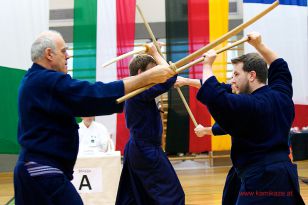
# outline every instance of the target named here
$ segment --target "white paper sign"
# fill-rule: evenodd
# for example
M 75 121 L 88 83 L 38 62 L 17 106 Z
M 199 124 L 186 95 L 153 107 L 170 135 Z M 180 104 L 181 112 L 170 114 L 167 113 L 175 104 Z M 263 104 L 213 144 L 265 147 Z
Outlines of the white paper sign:
M 76 189 L 77 189 L 78 193 L 97 193 L 102 192 L 103 189 L 102 184 L 102 169 L 100 168 L 75 168 L 74 173 L 74 178 L 72 182 Z

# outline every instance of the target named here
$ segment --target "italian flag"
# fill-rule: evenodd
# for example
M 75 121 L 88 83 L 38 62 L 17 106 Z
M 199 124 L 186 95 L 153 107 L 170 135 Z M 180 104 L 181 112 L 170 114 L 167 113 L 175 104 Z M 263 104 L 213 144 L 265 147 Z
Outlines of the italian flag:
M 115 57 L 133 50 L 134 46 L 135 26 L 135 14 L 136 0 L 74 0 L 74 20 L 73 39 L 74 37 L 73 52 L 74 57 L 73 64 L 73 77 L 76 78 L 93 82 L 97 81 L 108 82 L 126 78 L 129 74 L 128 65 L 130 58 L 124 59 L 105 68 L 102 68 L 102 64 Z M 124 113 L 105 116 L 100 116 L 96 117 L 96 121 L 104 124 L 109 130 L 116 145 L 116 150 L 119 150 L 123 153 L 124 148 L 129 136 L 129 132 L 125 125 L 125 120 Z
M 128 76 L 128 63 L 130 59 L 123 60 L 106 68 L 101 68 L 101 65 L 110 59 L 127 52 L 133 50 L 135 27 L 135 8 L 136 4 L 135 0 L 103 0 L 99 1 L 93 0 L 75 0 L 74 11 L 74 65 L 73 76 L 79 79 L 108 82 L 124 78 Z M 181 0 L 173 1 L 165 0 L 166 25 L 167 59 L 174 62 L 214 40 L 228 31 L 228 0 Z M 230 136 L 216 138 L 212 137 L 198 138 L 193 131 L 194 127 L 181 100 L 175 90 L 169 91 L 169 99 L 166 147 L 166 151 L 170 153 L 185 152 L 199 152 L 230 149 Z M 125 126 L 124 113 L 107 116 L 97 117 L 97 121 L 102 122 L 109 130 L 112 134 L 116 145 L 116 149 L 123 151 L 128 138 L 128 131 Z M 185 87 L 182 90 L 198 122 L 206 126 L 211 126 L 213 121 L 206 107 L 197 102 L 196 97 L 196 89 Z M 220 81 L 226 81 L 226 53 L 219 55 L 215 68 L 216 75 Z M 201 78 L 202 74 L 202 66 L 198 65 L 181 75 L 186 77 Z

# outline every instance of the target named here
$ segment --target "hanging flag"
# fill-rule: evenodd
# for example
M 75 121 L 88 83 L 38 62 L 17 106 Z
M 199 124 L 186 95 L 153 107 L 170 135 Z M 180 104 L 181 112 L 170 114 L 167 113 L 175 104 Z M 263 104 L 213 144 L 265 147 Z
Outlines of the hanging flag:
M 17 140 L 17 125 L 18 121 L 17 106 L 18 88 L 21 80 L 27 69 L 32 65 L 30 52 L 31 46 L 36 36 L 41 32 L 48 29 L 49 17 L 49 0 L 29 0 L 27 1 L 13 0 L 1 2 L 0 11 L 0 27 L 5 28 L 5 32 L 1 32 L 0 44 L 3 49 L 0 58 L 0 85 L 1 101 L 0 112 L 1 116 L 0 125 L 0 154 L 17 154 L 19 151 L 19 146 Z
M 124 59 L 103 69 L 102 64 L 115 57 L 133 50 L 134 46 L 135 24 L 135 11 L 136 1 L 134 0 L 83 0 L 74 0 L 74 48 L 73 77 L 78 79 L 87 80 L 91 82 L 99 81 L 106 82 L 114 81 L 129 76 L 128 64 L 131 58 Z M 124 113 L 105 116 L 96 117 L 96 121 L 103 123 L 109 130 L 116 145 L 116 150 L 120 150 L 123 154 L 124 148 L 129 136 L 129 132 L 125 125 L 125 120 Z
M 180 1 L 166 1 L 166 28 L 167 54 L 168 60 L 175 62 L 189 54 L 195 51 L 228 32 L 228 0 L 207 0 L 203 1 L 197 0 L 182 0 Z M 184 106 L 175 89 L 171 89 L 169 93 L 168 101 L 169 105 L 168 109 L 167 134 L 167 138 L 166 151 L 170 153 L 189 152 L 200 152 L 218 150 L 229 150 L 231 145 L 230 136 L 218 137 L 208 137 L 198 138 L 194 132 L 194 124 L 190 119 Z M 182 91 L 184 95 L 189 102 L 189 105 L 198 123 L 204 126 L 211 126 L 213 123 L 207 108 L 196 100 L 197 88 L 188 87 L 181 87 Z M 218 56 L 214 66 L 214 73 L 221 82 L 226 82 L 226 52 Z M 202 79 L 202 63 L 181 74 L 184 77 Z M 225 43 L 220 46 L 227 45 Z
M 263 41 L 274 51 L 281 57 L 287 61 L 293 78 L 293 100 L 295 104 L 295 118 L 293 126 L 303 127 L 308 125 L 308 83 L 307 79 L 308 73 L 308 53 L 307 49 L 308 47 L 307 18 L 308 14 L 307 5 L 307 0 L 280 0 L 280 5 L 273 11 L 245 30 L 245 34 L 251 31 L 256 31 L 261 33 Z M 245 21 L 250 18 L 273 2 L 275 0 L 244 0 L 243 15 L 244 22 Z M 256 52 L 250 45 L 246 44 L 245 47 L 245 52 Z
M 166 39 L 167 47 L 166 49 L 168 62 L 170 61 L 175 62 L 188 55 L 188 25 L 187 4 L 187 0 L 183 0 L 171 1 L 165 0 L 166 14 Z M 167 121 L 166 144 L 165 150 L 171 154 L 181 153 L 185 153 L 189 151 L 189 116 L 181 99 L 175 88 L 169 90 L 168 95 L 168 114 Z M 187 101 L 189 98 L 189 88 L 186 86 L 181 88 L 181 90 Z M 186 71 L 180 75 L 184 77 L 188 77 L 188 71 Z
M 215 40 L 224 34 L 228 32 L 228 9 L 229 4 L 228 0 L 212 0 L 204 1 L 188 0 L 189 4 L 188 6 L 189 26 L 189 42 L 190 54 L 207 44 Z M 217 151 L 220 150 L 229 150 L 231 142 L 230 136 L 209 137 L 198 138 L 194 132 L 195 125 L 190 120 L 190 139 L 189 148 L 190 152 Z M 196 116 L 198 123 L 207 126 L 212 126 L 213 121 L 208 111 L 203 104 L 196 100 L 196 95 L 199 90 L 190 86 L 190 105 Z M 214 74 L 220 82 L 226 82 L 227 58 L 226 52 L 218 55 L 213 66 Z M 203 64 L 198 64 L 189 70 L 190 77 L 193 78 L 202 79 Z M 226 41 L 214 49 L 221 48 L 227 44 Z

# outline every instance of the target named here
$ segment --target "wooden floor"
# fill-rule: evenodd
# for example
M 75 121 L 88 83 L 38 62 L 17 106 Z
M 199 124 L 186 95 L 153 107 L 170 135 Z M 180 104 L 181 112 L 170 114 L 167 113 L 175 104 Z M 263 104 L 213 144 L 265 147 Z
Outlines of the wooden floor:
M 210 204 L 212 205 L 221 204 L 221 197 L 226 175 L 230 167 L 215 167 L 211 168 L 202 169 L 194 170 L 189 170 L 177 171 L 177 172 L 186 195 L 186 205 L 201 205 Z M 5 204 L 12 198 L 14 194 L 13 189 L 13 184 L 12 173 L 0 173 L 0 205 Z M 295 163 L 298 165 L 298 169 L 299 177 L 308 179 L 308 161 L 303 161 Z M 301 194 L 304 199 L 305 203 L 308 204 L 308 184 L 303 183 L 300 179 Z
M 208 204 L 215 205 L 221 204 L 221 200 L 223 188 L 225 182 L 225 178 L 230 167 L 215 167 L 211 168 L 208 168 L 204 170 L 191 170 L 177 171 L 178 176 L 184 189 L 186 196 L 186 205 L 203 205 Z M 308 179 L 308 161 L 304 161 L 300 162 L 297 162 L 298 168 L 298 173 L 300 178 L 304 178 Z M 300 184 L 301 194 L 306 204 L 308 205 L 308 184 L 303 183 L 300 179 Z
M 13 196 L 14 195 L 13 180 L 13 174 L 11 173 L 0 173 L 0 204 L 3 205 L 7 203 Z

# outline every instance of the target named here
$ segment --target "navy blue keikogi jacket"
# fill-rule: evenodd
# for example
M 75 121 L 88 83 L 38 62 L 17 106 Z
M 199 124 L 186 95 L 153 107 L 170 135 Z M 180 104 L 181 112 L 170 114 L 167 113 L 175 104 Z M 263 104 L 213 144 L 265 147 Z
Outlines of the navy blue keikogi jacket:
M 18 123 L 18 141 L 21 146 L 20 161 L 34 161 L 41 164 L 55 167 L 63 171 L 68 178 L 72 180 L 73 167 L 77 157 L 79 141 L 78 132 L 79 127 L 74 117 L 79 116 L 92 116 L 112 114 L 123 110 L 123 104 L 116 104 L 116 99 L 124 95 L 124 86 L 123 81 L 118 81 L 105 84 L 101 82 L 91 83 L 73 79 L 67 74 L 46 69 L 38 64 L 34 64 L 27 72 L 22 80 L 19 90 L 18 107 L 19 122 Z
M 269 69 L 268 84 L 256 90 L 251 94 L 243 94 L 237 95 L 231 94 L 229 89 L 225 85 L 218 82 L 215 76 L 208 79 L 202 86 L 197 95 L 197 99 L 207 106 L 214 119 L 226 132 L 232 136 L 232 141 L 231 158 L 234 166 L 240 168 L 257 161 L 262 161 L 269 153 L 278 153 L 287 157 L 289 153 L 288 138 L 289 131 L 294 118 L 294 105 L 292 99 L 293 92 L 292 87 L 292 78 L 287 63 L 281 58 L 272 62 Z

